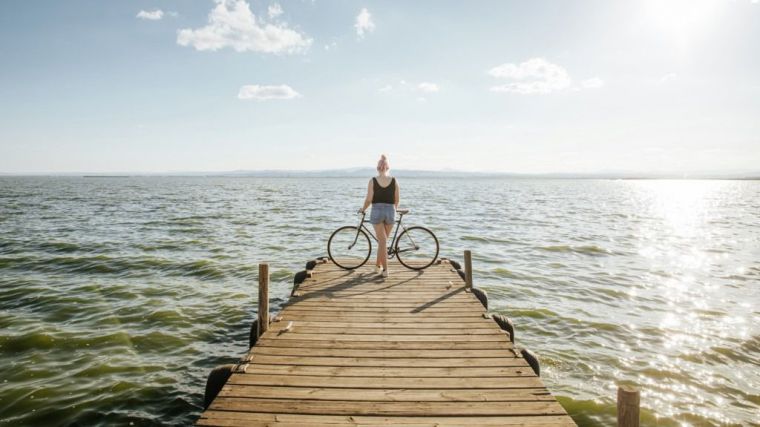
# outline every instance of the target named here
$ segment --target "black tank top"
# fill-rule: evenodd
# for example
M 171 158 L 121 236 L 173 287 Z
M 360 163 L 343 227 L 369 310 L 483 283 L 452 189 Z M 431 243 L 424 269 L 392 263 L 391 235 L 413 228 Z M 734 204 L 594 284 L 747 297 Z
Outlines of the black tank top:
M 376 178 L 373 177 L 373 196 L 372 203 L 380 203 L 395 204 L 395 178 L 392 178 L 390 184 L 386 187 L 382 187 L 379 183 Z

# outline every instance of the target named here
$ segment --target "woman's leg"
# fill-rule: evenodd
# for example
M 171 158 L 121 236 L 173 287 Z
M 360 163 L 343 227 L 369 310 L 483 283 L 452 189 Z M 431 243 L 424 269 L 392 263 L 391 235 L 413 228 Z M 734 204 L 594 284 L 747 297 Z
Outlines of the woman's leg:
M 391 232 L 393 228 L 393 224 L 390 224 L 384 223 L 384 229 L 386 237 L 386 247 L 387 249 L 387 244 L 389 244 L 388 240 L 391 238 Z M 387 265 L 387 250 L 386 248 L 385 255 L 385 263 L 383 266 L 384 271 L 388 272 L 389 271 Z
M 381 266 L 387 271 L 387 237 L 385 225 L 382 223 L 377 224 L 373 224 L 378 241 L 378 247 L 377 260 L 376 264 Z
M 386 239 L 390 239 L 391 237 L 392 232 L 394 224 L 386 224 L 388 223 L 384 224 L 386 233 Z

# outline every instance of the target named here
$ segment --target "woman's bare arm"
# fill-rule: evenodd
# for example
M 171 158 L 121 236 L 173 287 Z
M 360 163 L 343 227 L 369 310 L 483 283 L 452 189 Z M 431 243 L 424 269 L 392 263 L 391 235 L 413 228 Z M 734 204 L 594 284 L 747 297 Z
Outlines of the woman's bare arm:
M 398 209 L 399 207 L 400 191 L 399 187 L 398 180 L 396 180 L 395 190 L 394 201 L 395 208 Z
M 365 212 L 366 210 L 370 205 L 372 201 L 373 195 L 373 184 L 371 179 L 368 184 L 367 194 L 362 208 L 360 212 Z

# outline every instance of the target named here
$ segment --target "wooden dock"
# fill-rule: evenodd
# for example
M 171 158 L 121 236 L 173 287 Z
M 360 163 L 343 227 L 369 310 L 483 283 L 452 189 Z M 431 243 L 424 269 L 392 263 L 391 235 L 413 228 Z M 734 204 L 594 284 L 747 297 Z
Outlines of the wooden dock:
M 197 422 L 204 426 L 368 426 L 372 425 L 435 426 L 494 426 L 501 425 L 560 426 L 575 425 L 510 340 L 510 335 L 501 329 L 450 264 L 443 262 L 420 272 L 407 269 L 396 263 L 390 264 L 391 275 L 386 280 L 375 274 L 371 260 L 365 267 L 352 271 L 342 270 L 330 262 L 316 264 L 280 313 L 272 319 L 267 330 L 235 368 L 222 389 Z

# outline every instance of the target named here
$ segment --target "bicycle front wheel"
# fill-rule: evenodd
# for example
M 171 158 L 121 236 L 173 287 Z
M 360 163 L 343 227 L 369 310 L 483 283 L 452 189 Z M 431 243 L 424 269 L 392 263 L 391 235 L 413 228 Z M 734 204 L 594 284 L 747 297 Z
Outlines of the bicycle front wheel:
M 396 242 L 395 249 L 399 262 L 406 267 L 415 270 L 421 270 L 427 268 L 435 262 L 439 253 L 439 243 L 436 236 L 429 229 L 419 226 L 415 226 L 406 229 L 399 235 Z
M 330 237 L 328 241 L 328 255 L 332 262 L 338 266 L 345 269 L 355 269 L 366 263 L 370 256 L 372 247 L 370 239 L 364 231 L 354 226 L 345 226 L 336 230 Z

